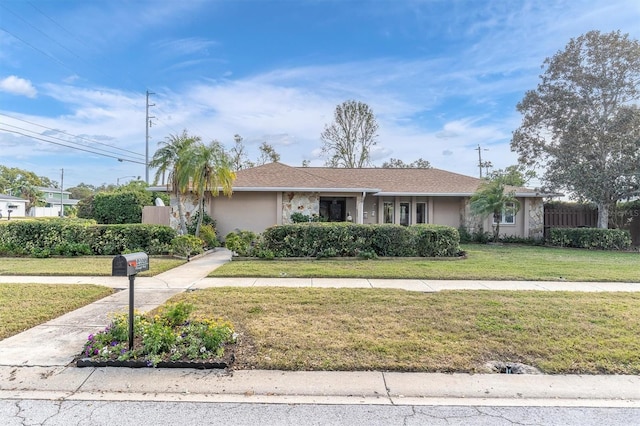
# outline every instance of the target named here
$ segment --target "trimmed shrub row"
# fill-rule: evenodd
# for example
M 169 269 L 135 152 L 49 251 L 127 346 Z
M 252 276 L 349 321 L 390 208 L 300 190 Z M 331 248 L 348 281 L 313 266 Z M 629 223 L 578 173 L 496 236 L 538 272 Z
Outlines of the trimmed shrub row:
M 622 250 L 631 248 L 631 237 L 628 231 L 616 229 L 586 228 L 552 228 L 550 230 L 548 243 L 553 246 L 609 250 Z
M 0 227 L 0 254 L 9 255 L 31 255 L 41 257 L 46 257 L 51 254 L 74 255 L 90 254 L 101 255 L 115 255 L 128 252 L 143 251 L 149 254 L 162 254 L 170 251 L 172 239 L 176 237 L 176 231 L 166 226 L 140 224 L 118 225 L 98 225 L 85 221 L 66 220 L 28 221 L 17 221 L 4 224 Z
M 408 227 L 397 225 L 363 225 L 347 223 L 307 223 L 305 224 L 279 225 L 266 229 L 255 249 L 255 255 L 265 257 L 360 257 L 371 258 L 379 256 L 392 257 L 450 257 L 459 255 L 460 251 L 458 231 L 453 227 L 433 225 L 416 225 Z

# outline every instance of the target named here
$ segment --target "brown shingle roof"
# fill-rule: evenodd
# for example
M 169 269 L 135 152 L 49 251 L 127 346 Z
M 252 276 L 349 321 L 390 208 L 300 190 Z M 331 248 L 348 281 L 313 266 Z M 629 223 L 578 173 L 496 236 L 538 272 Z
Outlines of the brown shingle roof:
M 341 189 L 347 192 L 362 191 L 385 194 L 430 195 L 472 195 L 483 181 L 480 179 L 438 169 L 362 168 L 356 169 L 312 167 L 293 167 L 278 163 L 271 163 L 237 172 L 237 179 L 234 183 L 234 190 L 266 189 L 298 190 L 311 189 Z M 512 188 L 519 194 L 526 194 L 535 195 L 537 191 L 525 188 Z

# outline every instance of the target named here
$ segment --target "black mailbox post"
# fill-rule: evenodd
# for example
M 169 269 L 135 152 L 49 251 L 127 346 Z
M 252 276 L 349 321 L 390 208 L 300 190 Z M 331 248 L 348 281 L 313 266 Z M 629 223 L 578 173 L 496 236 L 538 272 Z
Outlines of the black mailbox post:
M 115 256 L 112 261 L 112 276 L 129 276 L 129 332 L 128 336 L 129 342 L 129 350 L 133 350 L 133 342 L 134 338 L 133 334 L 134 324 L 134 284 L 136 273 L 149 270 L 149 259 L 147 254 L 142 252 L 133 253 Z
M 143 252 L 134 253 L 115 256 L 112 262 L 112 276 L 131 276 L 143 271 L 149 270 L 149 259 L 147 254 Z

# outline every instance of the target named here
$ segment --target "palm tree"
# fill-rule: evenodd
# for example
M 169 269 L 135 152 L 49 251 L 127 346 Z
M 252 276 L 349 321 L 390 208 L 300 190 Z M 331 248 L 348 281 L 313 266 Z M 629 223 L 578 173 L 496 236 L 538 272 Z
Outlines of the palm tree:
M 190 153 L 200 142 L 200 137 L 196 136 L 190 136 L 185 129 L 181 135 L 169 135 L 164 141 L 159 143 L 160 147 L 155 153 L 152 159 L 149 163 L 150 167 L 157 168 L 155 179 L 156 183 L 162 173 L 164 184 L 164 176 L 165 172 L 169 172 L 167 183 L 168 189 L 170 185 L 171 193 L 175 195 L 177 199 L 181 235 L 187 234 L 186 221 L 183 205 L 183 195 L 188 192 L 191 172 L 184 160 L 190 157 Z
M 192 189 L 198 198 L 198 221 L 196 228 L 195 235 L 199 236 L 201 226 L 204 214 L 204 207 L 206 194 L 209 193 L 213 196 L 217 196 L 221 190 L 224 195 L 231 196 L 232 192 L 232 185 L 236 175 L 232 168 L 231 161 L 219 142 L 213 141 L 207 146 L 201 144 L 195 145 L 185 158 L 181 172 L 184 176 L 181 176 L 179 180 L 182 182 L 186 181 L 187 174 L 191 180 Z
M 470 208 L 472 212 L 477 215 L 492 215 L 493 229 L 493 241 L 497 242 L 499 238 L 499 228 L 502 217 L 502 213 L 510 204 L 514 206 L 514 214 L 519 210 L 520 204 L 513 191 L 505 192 L 505 186 L 501 179 L 495 179 L 481 184 L 477 191 L 470 199 Z

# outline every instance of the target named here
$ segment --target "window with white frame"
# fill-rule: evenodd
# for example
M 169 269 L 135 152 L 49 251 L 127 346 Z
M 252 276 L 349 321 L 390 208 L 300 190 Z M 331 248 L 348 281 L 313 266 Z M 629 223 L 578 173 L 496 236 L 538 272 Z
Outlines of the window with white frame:
M 501 215 L 500 224 L 513 225 L 515 224 L 516 214 L 516 207 L 514 203 L 506 203 Z M 493 223 L 496 223 L 495 218 Z

